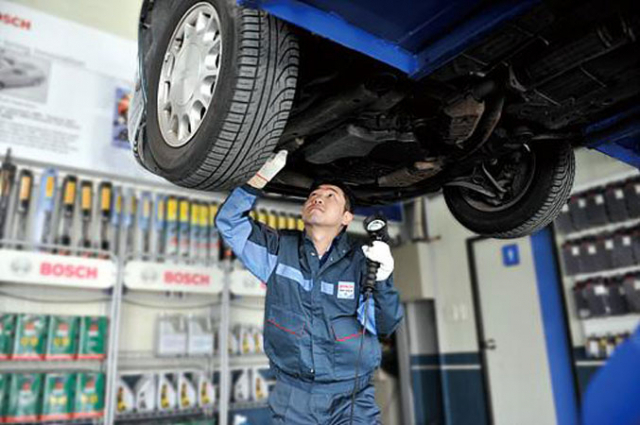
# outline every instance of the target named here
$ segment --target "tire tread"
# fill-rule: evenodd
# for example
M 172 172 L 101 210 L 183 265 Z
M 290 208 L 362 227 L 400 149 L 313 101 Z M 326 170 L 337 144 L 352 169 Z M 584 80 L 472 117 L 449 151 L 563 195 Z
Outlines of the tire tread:
M 296 38 L 286 24 L 260 11 L 238 8 L 239 27 L 237 31 L 239 51 L 237 58 L 238 72 L 233 96 L 226 109 L 221 132 L 213 140 L 206 156 L 192 174 L 173 182 L 181 186 L 204 190 L 227 190 L 242 184 L 255 174 L 273 151 L 285 127 L 293 102 L 298 74 L 299 48 Z

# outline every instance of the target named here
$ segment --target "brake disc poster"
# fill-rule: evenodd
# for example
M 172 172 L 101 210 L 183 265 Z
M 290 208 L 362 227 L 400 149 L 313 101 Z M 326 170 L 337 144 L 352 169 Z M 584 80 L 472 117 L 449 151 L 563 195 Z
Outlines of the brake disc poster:
M 14 156 L 63 166 L 81 167 L 104 173 L 126 175 L 137 178 L 157 179 L 137 165 L 127 147 L 126 132 L 126 110 L 135 72 L 137 46 L 135 41 L 122 38 L 26 7 L 0 0 L 0 26 L 2 34 L 0 41 L 0 156 L 10 147 Z

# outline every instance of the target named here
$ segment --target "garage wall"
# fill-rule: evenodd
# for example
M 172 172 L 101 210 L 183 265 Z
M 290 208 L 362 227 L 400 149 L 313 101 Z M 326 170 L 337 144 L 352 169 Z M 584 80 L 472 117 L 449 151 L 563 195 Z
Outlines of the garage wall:
M 581 149 L 576 151 L 576 163 L 577 161 L 576 175 L 574 183 L 574 192 L 580 191 L 586 188 L 607 180 L 638 171 L 633 167 L 599 152 L 594 150 Z
M 609 157 L 596 151 L 582 150 L 577 152 L 577 158 L 578 166 L 576 172 L 576 177 L 574 187 L 574 193 L 592 187 L 601 183 L 619 179 L 624 176 L 638 171 L 632 167 Z M 568 305 L 569 313 L 569 321 L 572 337 L 572 343 L 575 349 L 579 351 L 583 347 L 585 340 L 583 334 L 581 322 L 574 313 L 575 309 L 571 286 L 569 282 L 565 282 L 565 297 Z M 589 375 L 597 368 L 591 367 L 589 371 Z
M 6 0 L 12 3 L 21 4 L 52 15 L 111 33 L 129 39 L 137 39 L 137 22 L 142 0 Z
M 405 304 L 405 319 L 409 342 L 410 362 L 410 372 L 414 404 L 414 410 L 415 424 L 444 424 L 444 416 L 442 392 L 442 383 L 440 371 L 437 327 L 435 315 L 435 304 L 433 300 L 424 300 L 422 301 L 410 302 Z
M 576 153 L 578 164 L 574 191 L 581 191 L 591 187 L 612 181 L 624 179 L 631 174 L 637 174 L 638 170 L 626 164 L 595 151 L 582 150 Z M 574 356 L 580 393 L 584 393 L 591 379 L 600 367 L 597 362 L 589 361 L 584 350 L 585 338 L 583 332 L 583 327 L 575 312 L 575 304 L 572 292 L 573 281 L 565 279 L 564 284 L 565 299 L 567 304 Z
M 413 359 L 423 367 L 429 366 L 432 370 L 413 371 L 422 374 L 439 374 L 442 387 L 442 415 L 444 422 L 439 421 L 434 423 L 461 424 L 482 424 L 485 417 L 484 392 L 473 306 L 466 242 L 475 235 L 462 226 L 451 216 L 442 196 L 438 196 L 427 200 L 427 212 L 429 232 L 432 242 L 425 243 L 423 260 L 432 272 L 433 291 L 435 295 L 435 316 L 440 356 Z
M 416 407 L 422 402 L 417 391 L 425 395 L 433 393 L 440 397 L 434 386 L 440 382 L 441 388 L 442 408 L 425 412 L 418 424 L 439 423 L 444 417 L 444 423 L 451 425 L 464 424 L 478 424 L 484 417 L 485 401 L 479 347 L 477 338 L 466 244 L 468 239 L 476 236 L 459 224 L 450 214 L 442 196 L 428 198 L 427 207 L 428 226 L 431 242 L 423 242 L 420 260 L 430 271 L 429 279 L 433 286 L 436 328 L 440 355 L 427 355 L 412 352 L 412 369 Z M 598 152 L 583 149 L 576 152 L 577 168 L 575 191 L 594 184 L 631 171 L 631 167 Z M 573 313 L 569 312 L 572 330 L 579 329 L 579 323 Z M 576 341 L 574 332 L 574 346 L 583 341 Z M 415 410 L 420 413 L 418 406 Z

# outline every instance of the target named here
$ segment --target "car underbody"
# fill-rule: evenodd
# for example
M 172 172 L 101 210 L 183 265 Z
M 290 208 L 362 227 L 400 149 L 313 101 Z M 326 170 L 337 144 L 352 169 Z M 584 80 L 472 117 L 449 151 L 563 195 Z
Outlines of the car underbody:
M 553 3 L 541 4 L 463 52 L 452 61 L 420 81 L 413 81 L 401 72 L 379 62 L 304 31 L 297 32 L 300 42 L 300 70 L 297 91 L 289 121 L 277 147 L 290 150 L 290 164 L 271 186 L 273 191 L 293 195 L 304 195 L 312 180 L 334 177 L 352 185 L 359 201 L 369 204 L 387 203 L 439 190 L 448 185 L 463 187 L 489 198 L 501 195 L 515 174 L 501 169 L 496 175 L 491 169 L 497 158 L 523 158 L 521 152 L 536 144 L 545 145 L 564 142 L 577 146 L 582 143 L 584 126 L 616 114 L 638 104 L 640 92 L 640 51 L 637 40 L 640 33 L 640 19 L 637 8 L 629 4 L 612 5 L 599 1 L 582 5 Z

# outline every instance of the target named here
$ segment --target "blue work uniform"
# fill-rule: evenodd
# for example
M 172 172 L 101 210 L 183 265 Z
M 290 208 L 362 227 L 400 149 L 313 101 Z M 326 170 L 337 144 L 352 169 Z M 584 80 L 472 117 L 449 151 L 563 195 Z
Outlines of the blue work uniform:
M 345 231 L 335 238 L 330 249 L 321 260 L 312 242 L 304 232 L 292 230 L 275 230 L 250 218 L 249 213 L 261 192 L 247 185 L 234 190 L 221 207 L 216 218 L 216 225 L 225 241 L 249 270 L 267 285 L 264 325 L 265 351 L 276 374 L 277 383 L 268 400 L 275 423 L 300 424 L 329 424 L 348 423 L 351 392 L 354 386 L 355 370 L 361 341 L 365 307 L 360 289 L 366 274 L 366 259 L 359 245 L 351 243 Z M 379 422 L 379 410 L 375 403 L 371 378 L 374 371 L 380 364 L 381 352 L 378 335 L 392 335 L 402 319 L 403 310 L 391 277 L 384 281 L 376 282 L 376 288 L 368 303 L 365 338 L 360 362 L 359 391 L 355 405 L 354 424 L 374 424 Z

